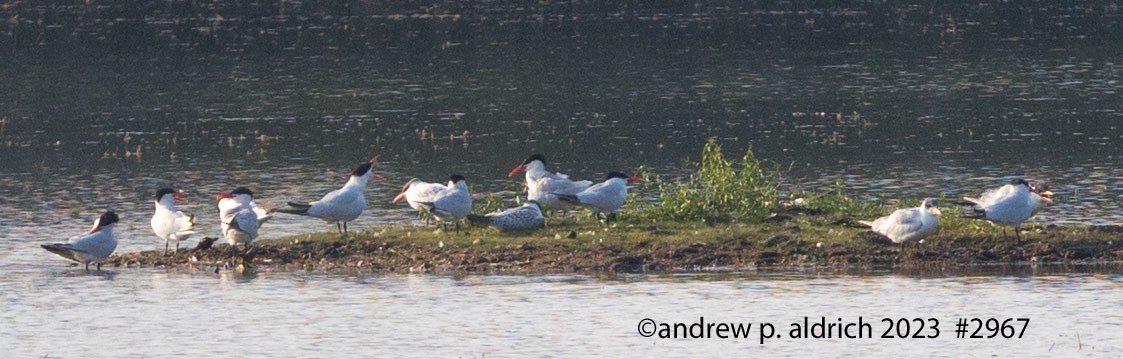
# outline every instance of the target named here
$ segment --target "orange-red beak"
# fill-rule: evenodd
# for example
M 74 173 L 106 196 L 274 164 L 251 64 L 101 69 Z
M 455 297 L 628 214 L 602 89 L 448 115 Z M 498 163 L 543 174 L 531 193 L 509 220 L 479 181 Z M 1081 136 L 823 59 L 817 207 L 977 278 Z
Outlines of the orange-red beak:
M 173 193 L 173 201 L 176 203 L 187 203 L 187 199 L 186 198 L 187 194 L 185 191 L 181 190 L 177 190 L 177 191 Z
M 378 163 L 380 158 L 380 154 L 372 157 L 369 161 L 372 165 L 374 165 Z M 372 178 L 373 178 L 377 180 L 381 180 L 382 176 L 376 173 L 372 173 Z
M 224 193 L 217 195 L 216 198 L 219 202 L 220 201 L 223 199 L 230 199 L 234 197 L 232 194 L 227 193 Z
M 406 194 L 404 191 L 399 194 L 393 199 L 392 203 L 395 204 L 399 202 L 404 199 L 405 199 L 406 195 Z
M 641 183 L 645 182 L 643 178 L 637 176 L 633 176 L 628 178 L 627 183 Z
M 512 177 L 520 173 L 525 172 L 527 168 L 525 164 L 523 164 L 516 167 L 509 172 L 508 177 Z

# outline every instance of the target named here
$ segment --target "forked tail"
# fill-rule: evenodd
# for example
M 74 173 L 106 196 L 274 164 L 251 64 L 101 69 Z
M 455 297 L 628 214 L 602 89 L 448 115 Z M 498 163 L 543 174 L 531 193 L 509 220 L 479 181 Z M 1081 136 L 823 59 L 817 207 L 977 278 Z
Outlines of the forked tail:
M 69 244 L 65 243 L 58 243 L 54 244 L 44 244 L 40 246 L 50 252 L 76 262 L 82 262 L 78 257 L 79 254 L 85 254 L 86 252 L 75 248 Z
M 956 202 L 954 202 L 955 204 L 963 206 L 971 206 L 978 205 L 982 202 L 981 199 L 977 198 L 968 197 L 964 196 L 963 198 L 962 196 L 962 201 Z
M 485 215 L 469 214 L 465 218 L 471 223 L 486 225 L 489 225 L 491 222 L 491 217 Z
M 436 216 L 440 218 L 446 218 L 451 217 L 451 213 L 446 210 L 439 208 L 432 202 L 416 202 L 421 206 L 430 214 Z
M 976 206 L 974 207 L 963 207 L 962 217 L 966 218 L 979 219 L 986 219 L 986 210 Z
M 581 204 L 580 200 L 576 195 L 572 194 L 565 194 L 553 193 L 560 201 L 569 203 L 574 204 Z
M 291 214 L 301 215 L 305 215 L 312 206 L 309 204 L 297 202 L 290 202 L 292 201 L 286 203 L 291 207 L 287 208 L 278 209 L 274 209 L 270 212 L 277 212 Z

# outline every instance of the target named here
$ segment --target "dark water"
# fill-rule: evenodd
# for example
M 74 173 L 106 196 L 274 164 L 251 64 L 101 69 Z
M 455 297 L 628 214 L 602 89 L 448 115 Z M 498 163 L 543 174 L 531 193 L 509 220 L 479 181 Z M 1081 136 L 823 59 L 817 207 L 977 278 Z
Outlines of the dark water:
M 347 3 L 323 1 L 14 1 L 0 3 L 0 254 L 1 346 L 23 356 L 162 356 L 242 353 L 247 356 L 353 356 L 357 352 L 394 356 L 490 357 L 601 356 L 713 356 L 732 352 L 767 356 L 866 355 L 871 351 L 938 356 L 1118 356 L 1119 277 L 1111 274 L 1041 274 L 923 279 L 904 277 L 642 278 L 619 282 L 576 277 L 546 278 L 487 277 L 456 279 L 422 276 L 347 278 L 279 274 L 249 275 L 127 270 L 87 276 L 36 247 L 84 231 L 98 212 L 110 207 L 122 214 L 119 251 L 156 249 L 160 243 L 149 230 L 150 197 L 157 187 L 173 184 L 187 190 L 203 235 L 218 235 L 213 196 L 240 184 L 253 188 L 264 205 L 317 197 L 343 183 L 349 168 L 379 153 L 381 180 L 368 189 L 368 210 L 351 228 L 412 222 L 411 212 L 388 204 L 402 183 L 414 176 L 432 180 L 463 173 L 477 192 L 519 188 L 505 173 L 531 153 L 545 153 L 552 169 L 585 179 L 645 165 L 669 177 L 684 173 L 708 137 L 718 137 L 731 157 L 747 149 L 789 171 L 791 189 L 827 190 L 841 177 L 852 195 L 875 202 L 940 195 L 974 195 L 997 185 L 997 177 L 1020 174 L 1051 183 L 1059 197 L 1039 220 L 1060 223 L 1122 223 L 1120 79 L 1121 17 L 1116 2 L 1025 1 L 913 2 L 587 2 L 440 1 Z M 635 335 L 635 322 L 644 317 L 688 322 L 700 315 L 731 321 L 791 321 L 808 316 L 940 316 L 947 334 L 935 341 L 779 342 L 763 347 L 748 342 L 648 340 Z M 951 339 L 951 317 L 968 316 L 1032 317 L 1029 339 L 980 343 Z M 284 218 L 266 224 L 266 239 L 330 229 L 315 220 Z
M 1061 196 L 1041 219 L 1061 223 L 1119 223 L 1121 218 L 1118 160 L 1121 146 L 1118 56 L 1120 16 L 1114 4 L 1031 3 L 913 4 L 856 3 L 843 9 L 830 2 L 736 3 L 431 2 L 422 4 L 271 2 L 46 3 L 16 1 L 0 7 L 0 47 L 7 52 L 0 97 L 0 209 L 8 233 L 28 243 L 70 234 L 107 206 L 125 212 L 125 246 L 151 242 L 147 227 L 150 193 L 160 185 L 173 184 L 193 192 L 195 210 L 205 217 L 214 194 L 240 184 L 256 189 L 263 204 L 274 205 L 292 198 L 314 198 L 344 182 L 347 169 L 374 154 L 383 154 L 379 171 L 387 178 L 370 189 L 371 209 L 358 225 L 404 222 L 410 214 L 386 203 L 400 185 L 413 176 L 434 180 L 460 172 L 480 191 L 518 188 L 504 173 L 532 152 L 545 152 L 555 170 L 594 180 L 608 170 L 632 171 L 642 164 L 669 176 L 683 173 L 707 137 L 718 136 L 731 157 L 752 145 L 759 156 L 789 170 L 795 187 L 821 191 L 843 177 L 854 195 L 873 201 L 978 194 L 1006 175 L 1024 175 L 1051 183 Z M 270 226 L 267 238 L 325 228 L 314 221 L 280 221 Z
M 825 190 L 842 177 L 853 195 L 879 202 L 939 195 L 974 195 L 997 184 L 999 176 L 1022 175 L 1051 183 L 1060 197 L 1040 219 L 1060 223 L 1119 223 L 1122 219 L 1117 158 L 1121 155 L 1119 38 L 1120 18 L 1116 4 L 1030 3 L 914 4 L 856 3 L 844 8 L 830 2 L 736 3 L 427 2 L 410 4 L 302 2 L 259 2 L 53 3 L 16 1 L 0 6 L 0 46 L 7 54 L 0 70 L 0 212 L 7 233 L 19 242 L 38 242 L 76 232 L 104 207 L 124 212 L 124 250 L 153 244 L 147 225 L 150 192 L 171 183 L 193 193 L 193 208 L 207 224 L 213 195 L 237 185 L 251 186 L 265 206 L 296 198 L 313 199 L 344 182 L 348 168 L 377 153 L 383 156 L 378 170 L 386 179 L 372 186 L 368 213 L 358 226 L 408 221 L 409 212 L 386 203 L 409 177 L 437 180 L 451 173 L 465 174 L 476 192 L 519 188 L 503 174 L 532 152 L 546 153 L 552 169 L 593 180 L 609 170 L 631 171 L 644 164 L 669 177 L 683 173 L 707 137 L 718 136 L 731 157 L 752 145 L 759 156 L 787 169 L 794 189 Z M 270 223 L 266 238 L 325 229 L 315 221 L 289 220 Z

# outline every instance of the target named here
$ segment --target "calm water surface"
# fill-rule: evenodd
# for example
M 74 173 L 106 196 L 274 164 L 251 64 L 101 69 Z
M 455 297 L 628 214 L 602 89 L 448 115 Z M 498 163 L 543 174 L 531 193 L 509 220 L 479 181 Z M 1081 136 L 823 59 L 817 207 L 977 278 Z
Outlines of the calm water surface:
M 417 275 L 361 277 L 328 277 L 293 274 L 184 274 L 132 269 L 89 275 L 80 271 L 28 267 L 9 274 L 0 283 L 4 304 L 0 340 L 8 354 L 23 357 L 165 357 L 169 356 L 328 357 L 663 357 L 736 356 L 801 357 L 814 356 L 863 357 L 872 351 L 884 355 L 958 358 L 968 356 L 1028 357 L 1035 356 L 1117 358 L 1123 350 L 1123 277 L 1113 274 L 994 275 L 930 278 L 901 276 L 751 275 L 640 277 L 600 279 L 579 276 L 549 277 L 474 276 L 457 278 Z M 877 337 L 885 330 L 880 317 L 936 317 L 941 332 L 937 339 L 834 339 L 802 340 L 776 339 L 761 345 L 757 339 L 660 339 L 640 337 L 636 325 L 645 317 L 661 322 L 696 323 L 701 315 L 708 322 L 770 322 L 782 329 L 806 317 L 872 321 Z M 953 322 L 960 317 L 1028 317 L 1031 321 L 1022 339 L 956 339 Z
M 855 2 L 844 8 L 832 2 L 710 4 L 701 2 L 586 3 L 574 2 L 429 1 L 404 3 L 170 1 L 144 4 L 89 1 L 72 4 L 13 1 L 0 6 L 0 198 L 0 287 L 4 302 L 0 337 L 7 352 L 36 357 L 213 355 L 340 356 L 357 353 L 396 358 L 420 351 L 440 357 L 712 356 L 716 354 L 865 356 L 873 349 L 906 356 L 1120 356 L 1120 280 L 1117 274 L 1056 274 L 938 278 L 818 276 L 643 277 L 612 281 L 581 277 L 324 277 L 293 274 L 189 274 L 130 269 L 87 276 L 37 247 L 81 232 L 107 207 L 121 213 L 119 252 L 155 249 L 160 245 L 148 225 L 154 189 L 171 185 L 187 189 L 203 235 L 218 235 L 214 195 L 240 185 L 251 186 L 264 206 L 317 197 L 343 183 L 350 168 L 378 153 L 383 180 L 369 186 L 367 211 L 351 228 L 411 222 L 413 214 L 388 202 L 411 176 L 433 181 L 460 172 L 478 192 L 519 189 L 505 173 L 531 153 L 545 153 L 551 169 L 588 179 L 645 165 L 670 179 L 684 173 L 708 136 L 718 137 L 731 157 L 752 145 L 758 156 L 789 170 L 789 189 L 828 190 L 841 177 L 853 196 L 885 204 L 900 198 L 976 195 L 1011 174 L 1049 182 L 1059 196 L 1038 220 L 1062 224 L 1123 224 L 1121 76 L 1121 15 L 1116 4 L 992 2 Z M 634 333 L 638 319 L 794 322 L 803 316 L 933 316 L 942 319 L 944 336 L 936 340 L 779 341 L 761 346 L 749 340 L 647 340 Z M 954 340 L 950 325 L 957 316 L 1031 317 L 1027 338 L 1019 340 Z M 265 239 L 331 229 L 316 220 L 282 218 L 265 225 Z
M 1053 223 L 1123 224 L 1120 111 L 1119 39 L 1100 35 L 1121 25 L 1118 8 L 1045 5 L 1035 7 L 985 2 L 969 6 L 858 4 L 851 8 L 813 2 L 791 8 L 749 4 L 729 6 L 667 4 L 629 5 L 472 3 L 438 2 L 417 8 L 392 6 L 168 1 L 165 6 L 136 8 L 120 4 L 44 5 L 17 2 L 0 10 L 10 20 L 0 27 L 0 47 L 11 51 L 0 75 L 0 225 L 11 246 L 27 247 L 82 231 L 98 212 L 110 207 L 122 214 L 122 251 L 155 247 L 148 223 L 153 191 L 169 184 L 188 190 L 203 234 L 218 235 L 213 196 L 239 185 L 251 187 L 265 206 L 278 206 L 291 199 L 312 200 L 344 183 L 348 169 L 377 153 L 383 156 L 378 171 L 386 178 L 370 186 L 368 212 L 355 223 L 356 227 L 409 222 L 410 212 L 388 202 L 411 176 L 433 181 L 462 173 L 477 192 L 520 188 L 504 174 L 531 153 L 545 153 L 553 170 L 595 180 L 609 170 L 633 171 L 643 164 L 669 178 L 685 173 L 707 137 L 716 136 L 734 158 L 748 147 L 789 172 L 790 189 L 827 190 L 841 177 L 855 197 L 886 204 L 902 198 L 977 195 L 1010 174 L 1049 182 L 1060 196 L 1038 219 Z M 330 228 L 314 220 L 283 219 L 268 224 L 263 235 L 266 239 Z

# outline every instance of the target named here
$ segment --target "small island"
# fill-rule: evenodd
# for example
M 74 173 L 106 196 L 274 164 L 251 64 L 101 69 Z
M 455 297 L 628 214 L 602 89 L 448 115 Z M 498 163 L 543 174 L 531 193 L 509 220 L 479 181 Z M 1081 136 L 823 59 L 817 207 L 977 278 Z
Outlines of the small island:
M 618 223 L 607 227 L 589 227 L 587 223 L 562 223 L 528 234 L 504 235 L 490 229 L 472 228 L 459 234 L 434 227 L 398 227 L 372 228 L 344 238 L 335 233 L 319 233 L 255 242 L 248 254 L 232 258 L 226 244 L 207 249 L 185 249 L 167 257 L 159 250 L 114 255 L 108 265 L 123 267 L 159 267 L 207 270 L 250 267 L 265 270 L 301 270 L 331 273 L 421 273 L 539 274 L 613 272 L 636 273 L 658 273 L 810 269 L 843 271 L 893 269 L 934 269 L 984 265 L 1085 264 L 1110 264 L 1123 261 L 1123 241 L 1118 240 L 1123 227 L 1033 227 L 1025 231 L 1020 244 L 1012 237 L 1004 239 L 998 227 L 976 233 L 973 229 L 945 229 L 921 243 L 895 244 L 860 227 L 829 223 L 830 217 L 802 214 L 781 214 L 764 223 L 711 225 Z
M 785 174 L 756 159 L 750 147 L 737 161 L 726 159 L 714 138 L 703 149 L 697 171 L 686 177 L 667 182 L 641 168 L 639 175 L 646 179 L 636 192 L 658 194 L 658 200 L 640 199 L 633 193 L 615 221 L 605 222 L 585 212 L 550 215 L 544 229 L 508 235 L 486 227 L 470 227 L 458 233 L 439 226 L 406 225 L 370 228 L 344 236 L 334 233 L 317 233 L 254 242 L 249 251 L 235 256 L 227 245 L 205 245 L 166 256 L 159 250 L 120 254 L 111 258 L 108 265 L 122 267 L 160 267 L 211 270 L 246 268 L 317 271 L 331 273 L 514 273 L 537 274 L 562 273 L 662 273 L 807 269 L 849 271 L 913 268 L 922 270 L 998 265 L 1075 264 L 1109 265 L 1123 261 L 1123 228 L 1115 226 L 1047 226 L 1033 222 L 1023 223 L 1020 241 L 998 225 L 966 215 L 970 207 L 961 207 L 955 199 L 943 198 L 938 202 L 948 204 L 939 219 L 938 232 L 925 239 L 897 244 L 859 224 L 892 211 L 881 203 L 862 202 L 849 195 L 840 180 L 832 192 L 822 193 L 789 190 L 780 185 Z M 494 194 L 476 200 L 474 211 L 479 214 L 503 208 L 510 202 Z M 896 207 L 914 207 L 920 199 L 897 200 Z

